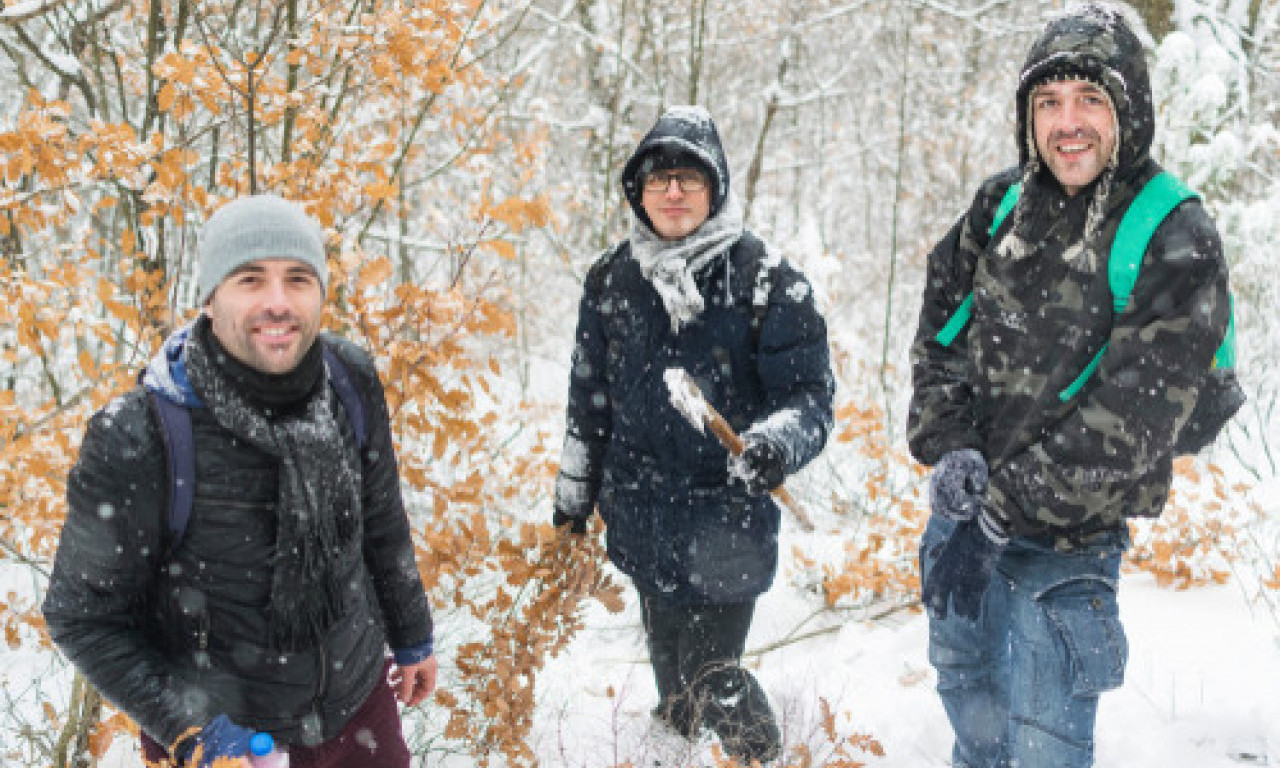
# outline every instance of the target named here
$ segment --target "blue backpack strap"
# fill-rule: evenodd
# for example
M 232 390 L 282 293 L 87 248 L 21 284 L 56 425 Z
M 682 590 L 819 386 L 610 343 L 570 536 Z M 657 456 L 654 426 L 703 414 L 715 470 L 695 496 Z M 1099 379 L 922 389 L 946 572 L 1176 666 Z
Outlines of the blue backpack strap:
M 1141 263 L 1153 235 L 1165 218 L 1181 203 L 1198 195 L 1174 176 L 1166 172 L 1161 172 L 1147 182 L 1129 205 L 1119 225 L 1111 246 L 1108 267 L 1108 277 L 1113 300 L 1113 310 L 1118 315 L 1127 308 L 1141 267 Z M 1060 401 L 1066 402 L 1078 394 L 1095 372 L 1108 345 L 1104 344 L 1087 366 L 1071 384 L 1059 394 Z
M 347 366 L 330 346 L 321 341 L 324 360 L 326 364 L 329 382 L 343 407 L 355 433 L 358 445 L 362 450 L 367 442 L 367 425 L 363 400 Z
M 166 520 L 170 537 L 167 549 L 171 552 L 182 539 L 190 517 L 194 502 L 195 478 L 195 451 L 190 414 L 186 407 L 149 390 L 147 394 L 160 423 L 168 479 Z
M 971 292 L 962 302 L 940 331 L 935 336 L 935 340 L 943 346 L 950 346 L 967 325 L 970 319 L 972 311 L 973 296 Z M 1014 207 L 1020 195 L 1021 183 L 1017 181 L 1007 189 L 998 206 L 988 233 L 989 237 L 993 237 L 1000 226 Z

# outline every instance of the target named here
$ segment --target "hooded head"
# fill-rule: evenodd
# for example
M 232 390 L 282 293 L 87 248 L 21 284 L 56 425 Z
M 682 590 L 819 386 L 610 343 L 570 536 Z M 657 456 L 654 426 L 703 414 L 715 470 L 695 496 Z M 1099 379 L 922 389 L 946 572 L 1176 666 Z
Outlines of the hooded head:
M 710 206 L 708 218 L 715 217 L 724 204 L 729 192 L 729 168 L 716 127 L 709 113 L 703 107 L 689 106 L 678 106 L 667 109 L 641 141 L 623 169 L 621 180 L 625 196 L 637 218 L 650 228 L 654 225 L 642 206 L 644 178 L 651 173 L 676 168 L 696 168 L 705 172 L 710 184 Z
M 1027 168 L 1029 163 L 1038 159 L 1029 104 L 1037 86 L 1054 80 L 1085 80 L 1100 86 L 1108 96 L 1116 118 L 1115 172 L 1122 174 L 1143 162 L 1148 156 L 1154 133 L 1154 114 L 1149 77 L 1141 43 L 1116 8 L 1097 3 L 1086 3 L 1051 21 L 1032 47 L 1022 68 L 1016 98 L 1018 147 L 1021 167 Z

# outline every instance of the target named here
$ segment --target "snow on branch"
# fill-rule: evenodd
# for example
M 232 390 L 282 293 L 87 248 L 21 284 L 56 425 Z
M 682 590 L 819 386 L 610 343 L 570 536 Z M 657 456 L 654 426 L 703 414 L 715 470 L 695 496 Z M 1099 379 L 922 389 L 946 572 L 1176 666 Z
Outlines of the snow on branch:
M 27 0 L 27 1 L 9 5 L 0 10 L 0 23 L 11 25 L 16 25 L 42 15 L 66 3 L 67 0 Z

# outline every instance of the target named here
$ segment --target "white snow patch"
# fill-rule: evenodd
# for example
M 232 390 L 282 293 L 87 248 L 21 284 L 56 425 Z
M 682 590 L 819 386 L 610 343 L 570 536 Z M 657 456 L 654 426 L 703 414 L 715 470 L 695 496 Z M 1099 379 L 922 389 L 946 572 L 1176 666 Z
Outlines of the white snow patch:
M 798 281 L 787 289 L 787 296 L 793 301 L 797 303 L 803 302 L 810 294 L 810 289 L 809 284 L 803 281 Z
M 571 434 L 566 436 L 561 455 L 561 471 L 579 478 L 587 473 L 590 453 L 590 449 L 587 443 L 579 438 Z
M 102 410 L 103 415 L 108 418 L 114 418 L 119 414 L 125 403 L 125 398 L 122 396 L 117 396 L 107 403 Z
M 706 108 L 696 105 L 675 105 L 667 109 L 663 116 L 669 117 L 704 128 L 709 128 L 712 122 L 712 117 Z
M 682 368 L 675 367 L 666 369 L 662 377 L 668 389 L 672 406 L 679 412 L 701 433 L 705 434 L 705 425 L 710 417 L 707 403 L 696 384 Z
M 767 439 L 776 445 L 783 446 L 787 444 L 785 436 L 796 430 L 800 422 L 801 414 L 797 408 L 784 408 L 774 413 L 751 427 L 747 434 Z

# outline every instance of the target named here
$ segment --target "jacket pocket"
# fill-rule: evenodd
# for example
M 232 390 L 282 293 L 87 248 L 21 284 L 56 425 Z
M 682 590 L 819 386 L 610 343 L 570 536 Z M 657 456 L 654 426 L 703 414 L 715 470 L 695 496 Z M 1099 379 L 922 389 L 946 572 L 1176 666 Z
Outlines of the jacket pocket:
M 1043 594 L 1040 599 L 1049 621 L 1058 634 L 1065 652 L 1069 670 L 1071 691 L 1074 696 L 1093 696 L 1119 687 L 1123 682 L 1128 653 L 1128 644 L 1119 616 L 1114 585 L 1100 577 L 1085 577 L 1064 582 Z

